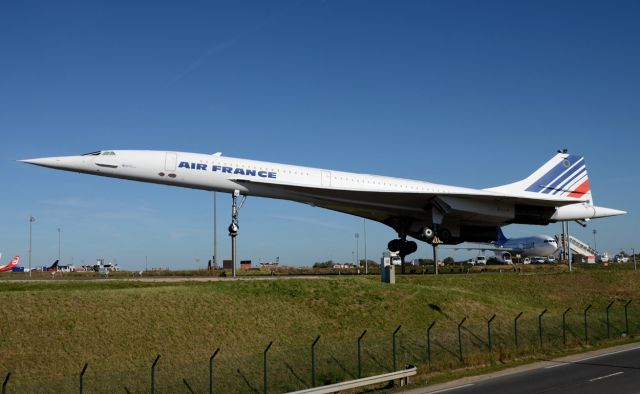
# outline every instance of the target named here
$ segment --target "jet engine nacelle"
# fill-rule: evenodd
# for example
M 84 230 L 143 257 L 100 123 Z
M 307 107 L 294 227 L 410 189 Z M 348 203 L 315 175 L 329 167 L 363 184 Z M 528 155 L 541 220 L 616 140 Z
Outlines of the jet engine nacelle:
M 511 254 L 510 252 L 502 251 L 495 251 L 495 257 L 500 263 L 505 264 L 511 264 L 513 263 Z

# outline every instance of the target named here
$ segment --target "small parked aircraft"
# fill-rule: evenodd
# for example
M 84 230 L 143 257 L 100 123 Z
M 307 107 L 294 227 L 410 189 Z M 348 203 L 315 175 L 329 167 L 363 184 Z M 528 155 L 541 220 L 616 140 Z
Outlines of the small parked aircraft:
M 0 272 L 9 271 L 14 267 L 16 267 L 18 264 L 20 257 L 21 256 L 15 256 L 8 264 L 4 265 L 0 265 Z M 1 259 L 1 255 L 0 253 L 0 257 Z

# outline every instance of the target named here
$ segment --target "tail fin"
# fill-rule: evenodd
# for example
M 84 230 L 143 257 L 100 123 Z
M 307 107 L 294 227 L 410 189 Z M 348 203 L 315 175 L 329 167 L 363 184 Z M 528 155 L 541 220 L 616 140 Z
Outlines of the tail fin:
M 557 154 L 528 177 L 520 181 L 510 184 L 489 189 L 490 190 L 511 193 L 519 193 L 526 192 L 561 197 L 570 197 L 575 198 L 581 201 L 587 201 L 592 205 L 592 200 L 590 186 L 584 157 L 569 154 L 563 151 Z
M 14 257 L 7 266 L 12 267 L 17 266 L 19 261 L 20 257 L 19 255 L 15 256 Z
M 57 269 L 57 268 L 59 261 L 60 260 L 55 260 L 52 265 L 48 268 L 48 271 L 52 270 Z
M 497 245 L 504 245 L 504 243 L 508 240 L 505 236 L 500 226 L 497 229 L 498 235 L 498 239 L 496 242 Z

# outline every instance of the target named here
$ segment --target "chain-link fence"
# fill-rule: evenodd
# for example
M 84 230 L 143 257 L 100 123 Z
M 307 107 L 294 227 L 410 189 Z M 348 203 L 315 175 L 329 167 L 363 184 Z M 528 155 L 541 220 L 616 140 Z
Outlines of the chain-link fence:
M 410 364 L 417 365 L 421 375 L 471 366 L 499 364 L 518 359 L 535 357 L 544 358 L 569 350 L 609 343 L 640 334 L 640 304 L 625 300 L 612 301 L 595 301 L 591 304 L 557 309 L 518 312 L 510 316 L 489 315 L 482 319 L 450 316 L 431 321 L 425 321 L 422 327 L 397 326 L 389 330 L 369 329 L 363 327 L 361 334 L 348 340 L 338 341 L 327 339 L 321 335 L 310 335 L 308 345 L 291 346 L 286 343 L 265 343 L 262 351 L 249 354 L 235 354 L 233 348 L 212 349 L 210 358 L 187 360 L 174 358 L 172 354 L 160 354 L 149 358 L 147 365 L 124 367 L 118 372 L 104 372 L 100 360 L 77 360 L 77 374 L 61 376 L 53 364 L 50 369 L 36 375 L 22 375 L 19 368 L 3 372 L 3 393 L 46 393 L 75 392 L 98 393 L 107 392 L 140 393 L 144 392 L 169 393 L 183 392 L 210 393 L 282 393 L 385 373 L 401 369 Z

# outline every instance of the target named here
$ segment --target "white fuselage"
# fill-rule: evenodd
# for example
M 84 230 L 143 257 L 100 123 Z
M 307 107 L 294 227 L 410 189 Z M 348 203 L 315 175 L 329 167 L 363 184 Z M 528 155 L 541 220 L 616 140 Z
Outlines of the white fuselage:
M 511 250 L 523 256 L 521 257 L 547 257 L 552 255 L 558 250 L 558 244 L 554 238 L 546 235 L 535 235 L 537 236 L 507 239 L 505 242 L 500 244 L 496 243 L 497 247 Z
M 511 192 L 511 188 L 475 189 L 437 184 L 423 181 L 298 166 L 228 157 L 217 154 L 212 155 L 166 151 L 107 150 L 79 156 L 54 157 L 22 160 L 27 163 L 64 170 L 132 180 L 198 189 L 291 200 L 351 214 L 385 223 L 400 232 L 425 240 L 424 229 L 429 226 L 438 226 L 453 243 L 483 240 L 495 240 L 495 228 L 510 223 L 544 224 L 560 220 L 586 219 L 620 214 L 625 212 L 604 208 L 596 207 L 582 200 L 527 191 Z

